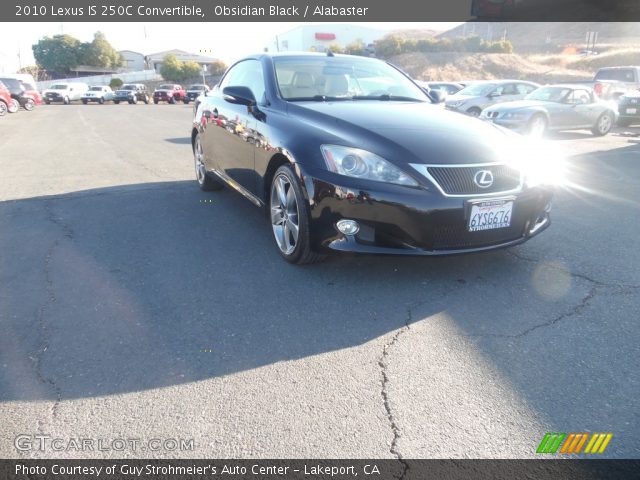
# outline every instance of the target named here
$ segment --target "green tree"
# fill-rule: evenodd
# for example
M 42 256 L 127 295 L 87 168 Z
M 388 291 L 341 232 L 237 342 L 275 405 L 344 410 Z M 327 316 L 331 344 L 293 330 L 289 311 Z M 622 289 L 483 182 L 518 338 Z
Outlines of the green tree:
M 45 75 L 45 73 L 42 68 L 36 65 L 31 65 L 20 68 L 17 72 L 23 74 L 31 74 L 36 82 L 42 80 Z
M 115 77 L 111 79 L 109 85 L 114 90 L 122 86 L 123 85 L 123 81 L 119 78 L 115 78 Z
M 182 79 L 181 81 L 189 79 L 194 79 L 202 74 L 202 67 L 198 63 L 191 61 L 186 61 L 188 62 L 183 62 L 181 70 L 182 70 Z
M 344 51 L 349 54 L 354 55 L 366 56 L 366 45 L 362 39 L 358 39 L 346 45 Z
M 214 61 L 209 67 L 209 73 L 214 76 L 219 76 L 223 74 L 226 70 L 227 69 L 227 65 L 223 62 L 219 60 Z
M 32 46 L 33 52 L 37 65 L 49 72 L 58 75 L 65 75 L 69 73 L 72 68 L 76 67 L 79 63 L 79 56 L 81 44 L 79 40 L 69 35 L 55 35 L 52 37 L 45 36 Z
M 328 50 L 334 53 L 343 53 L 345 52 L 344 48 L 337 43 L 333 43 L 328 46 Z
M 81 64 L 97 67 L 114 69 L 121 66 L 125 62 L 122 57 L 107 40 L 104 34 L 98 31 L 94 35 L 93 41 L 89 43 L 83 43 L 80 49 L 79 60 Z
M 162 64 L 160 69 L 160 73 L 165 80 L 170 81 L 177 82 L 181 82 L 183 78 L 182 75 L 182 62 L 173 54 L 167 54 L 163 59 Z

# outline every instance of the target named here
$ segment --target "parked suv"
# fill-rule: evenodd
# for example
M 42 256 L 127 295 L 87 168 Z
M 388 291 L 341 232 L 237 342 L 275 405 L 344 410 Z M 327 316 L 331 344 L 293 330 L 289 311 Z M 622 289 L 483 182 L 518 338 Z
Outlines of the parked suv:
M 186 95 L 184 99 L 184 103 L 187 104 L 191 101 L 195 101 L 200 95 L 205 94 L 210 90 L 208 86 L 204 84 L 195 84 L 188 87 L 186 91 Z
M 154 91 L 153 98 L 154 103 L 157 104 L 161 101 L 165 101 L 169 103 L 173 104 L 179 101 L 184 101 L 186 94 L 185 90 L 181 85 L 175 84 L 162 84 Z
M 618 125 L 625 127 L 634 124 L 640 124 L 640 90 L 635 90 L 627 93 L 619 98 L 618 109 L 619 114 Z
M 147 87 L 143 84 L 125 84 L 117 90 L 116 90 L 113 103 L 118 104 L 122 101 L 131 104 L 136 104 L 141 101 L 148 105 L 150 99 Z
M 20 106 L 30 111 L 35 107 L 35 101 L 33 97 L 27 93 L 24 84 L 19 80 L 15 78 L 4 77 L 0 77 L 0 80 L 9 91 L 12 100 L 8 106 L 8 111 L 12 113 L 16 112 Z
M 82 96 L 89 88 L 86 83 L 74 82 L 60 82 L 52 85 L 47 89 L 44 90 L 43 94 L 45 103 L 48 104 L 55 102 L 61 102 L 66 105 L 67 105 L 74 101 L 80 100 Z
M 83 94 L 81 98 L 83 104 L 87 104 L 90 102 L 96 102 L 103 105 L 105 101 L 109 101 L 113 100 L 114 96 L 113 92 L 109 86 L 101 85 L 96 86 L 91 86 L 88 91 Z

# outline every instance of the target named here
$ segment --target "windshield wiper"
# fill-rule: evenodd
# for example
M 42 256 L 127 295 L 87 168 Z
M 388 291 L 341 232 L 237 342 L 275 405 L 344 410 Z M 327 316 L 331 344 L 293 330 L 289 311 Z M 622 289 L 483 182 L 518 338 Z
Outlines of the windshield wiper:
M 285 99 L 288 101 L 316 101 L 320 102 L 331 101 L 337 101 L 350 100 L 352 97 L 339 97 L 323 95 L 317 95 L 310 97 L 292 97 Z

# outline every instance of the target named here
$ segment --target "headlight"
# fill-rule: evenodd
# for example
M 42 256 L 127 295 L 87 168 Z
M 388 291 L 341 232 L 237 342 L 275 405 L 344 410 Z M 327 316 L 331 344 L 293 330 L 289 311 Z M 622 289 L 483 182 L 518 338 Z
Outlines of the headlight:
M 417 182 L 411 177 L 392 164 L 380 157 L 370 152 L 364 150 L 353 148 L 331 145 L 322 145 L 321 150 L 328 169 L 333 172 L 346 176 L 370 180 L 403 185 L 408 186 L 418 186 Z
M 507 112 L 503 114 L 502 118 L 507 119 L 511 119 L 515 120 L 522 119 L 526 118 L 527 115 L 523 112 Z

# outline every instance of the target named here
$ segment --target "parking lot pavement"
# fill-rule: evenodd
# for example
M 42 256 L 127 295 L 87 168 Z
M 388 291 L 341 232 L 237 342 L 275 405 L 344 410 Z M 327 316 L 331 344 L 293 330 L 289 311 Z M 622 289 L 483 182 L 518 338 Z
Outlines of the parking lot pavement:
M 234 192 L 201 193 L 193 180 L 189 135 L 191 107 L 181 105 L 47 106 L 1 119 L 0 158 L 0 419 L 5 434 L 0 439 L 0 457 L 339 457 L 531 457 L 545 432 L 613 432 L 605 457 L 640 457 L 639 398 L 640 265 L 638 249 L 640 193 L 640 143 L 638 137 L 617 135 L 595 138 L 585 132 L 558 134 L 548 140 L 567 154 L 572 188 L 558 193 L 551 229 L 524 245 L 506 251 L 444 258 L 341 256 L 315 266 L 289 266 L 278 257 L 265 216 Z M 59 451 L 15 448 L 14 437 L 43 434 L 64 440 Z M 76 439 L 103 439 L 105 449 L 77 451 L 68 441 Z M 194 440 L 193 448 L 182 450 L 167 442 L 154 450 L 150 439 Z M 143 443 L 121 450 L 110 441 L 137 438 Z

